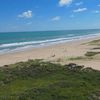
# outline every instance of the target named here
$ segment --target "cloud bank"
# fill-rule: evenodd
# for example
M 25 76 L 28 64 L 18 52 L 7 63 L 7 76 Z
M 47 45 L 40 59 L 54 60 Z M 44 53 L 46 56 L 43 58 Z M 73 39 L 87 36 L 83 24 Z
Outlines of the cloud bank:
M 71 4 L 73 0 L 60 0 L 59 3 L 60 8 L 61 7 Z
M 24 12 L 21 14 L 17 16 L 20 18 L 31 18 L 32 16 L 32 12 L 33 11 L 29 10 Z
M 59 21 L 60 20 L 60 16 L 55 16 L 57 17 L 54 17 L 50 20 L 55 21 Z
M 76 13 L 78 12 L 82 12 L 87 10 L 87 8 L 79 8 L 75 10 L 72 11 Z

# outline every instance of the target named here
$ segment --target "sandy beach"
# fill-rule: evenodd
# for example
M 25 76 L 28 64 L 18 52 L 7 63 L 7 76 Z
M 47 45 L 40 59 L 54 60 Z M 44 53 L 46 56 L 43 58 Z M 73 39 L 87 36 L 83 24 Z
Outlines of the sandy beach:
M 19 52 L 6 54 L 0 55 L 0 66 L 2 67 L 4 65 L 13 64 L 17 62 L 24 61 L 26 61 L 30 59 L 43 59 L 47 61 L 50 61 L 56 63 L 56 62 L 59 63 L 63 64 L 74 63 L 81 65 L 84 65 L 86 67 L 91 67 L 95 69 L 100 70 L 100 54 L 96 55 L 91 59 L 90 59 L 86 57 L 85 56 L 86 52 L 91 51 L 93 47 L 94 48 L 97 46 L 95 45 L 89 45 L 88 42 L 95 40 L 100 39 L 100 37 L 96 37 L 94 38 L 86 39 L 73 41 L 65 43 L 59 44 L 54 45 L 45 47 L 38 48 L 34 48 L 29 50 L 21 51 Z M 97 50 L 100 52 L 100 49 Z M 78 59 L 79 57 L 81 59 Z M 75 59 L 76 57 L 77 59 Z

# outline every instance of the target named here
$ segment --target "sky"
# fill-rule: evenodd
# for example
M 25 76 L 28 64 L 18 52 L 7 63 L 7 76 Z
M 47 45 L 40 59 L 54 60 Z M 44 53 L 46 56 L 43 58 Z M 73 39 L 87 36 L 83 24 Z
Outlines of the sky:
M 80 29 L 91 29 L 100 28 L 100 0 L 0 0 L 0 32 L 19 31 L 38 31 L 57 30 L 63 30 Z

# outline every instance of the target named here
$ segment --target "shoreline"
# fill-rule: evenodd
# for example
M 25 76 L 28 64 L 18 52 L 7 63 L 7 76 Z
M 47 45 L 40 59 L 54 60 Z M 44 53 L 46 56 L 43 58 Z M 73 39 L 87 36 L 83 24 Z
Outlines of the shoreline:
M 23 61 L 26 61 L 30 59 L 44 59 L 46 61 L 53 61 L 51 62 L 55 61 L 54 62 L 58 59 L 62 59 L 74 57 L 84 56 L 85 53 L 90 50 L 93 46 L 87 45 L 82 45 L 85 43 L 95 40 L 100 39 L 100 35 L 99 37 L 97 36 L 98 37 L 93 37 L 91 38 L 78 40 L 66 42 L 67 43 L 61 43 L 52 45 L 39 48 L 34 48 L 18 52 L 16 52 L 5 54 L 0 55 L 0 66 L 12 64 Z M 92 67 L 92 68 L 100 70 L 99 64 L 100 66 L 99 60 L 93 60 L 95 61 L 88 60 L 90 61 L 86 61 L 82 60 L 84 61 L 66 61 L 60 62 L 64 64 L 73 62 L 74 63 L 85 65 L 87 67 Z
M 23 52 L 29 50 L 31 50 L 35 48 L 37 49 L 38 48 L 43 48 L 56 45 L 67 43 L 78 41 L 81 41 L 94 38 L 99 37 L 100 37 L 100 33 L 94 33 L 96 34 L 92 34 L 80 36 L 65 38 L 57 38 L 48 40 L 38 41 L 36 42 L 38 43 L 40 43 L 35 46 L 34 45 L 34 44 L 31 45 L 31 43 L 34 43 L 37 41 L 22 42 L 16 43 L 18 42 L 7 44 L 8 43 L 4 44 L 1 44 L 0 47 L 7 47 L 14 46 L 18 45 L 18 46 L 22 45 L 21 47 L 17 47 L 17 48 L 11 50 L 9 49 L 8 48 L 0 51 L 0 55 L 8 54 L 12 53 Z M 28 44 L 30 45 L 23 46 L 23 43 L 24 44 Z

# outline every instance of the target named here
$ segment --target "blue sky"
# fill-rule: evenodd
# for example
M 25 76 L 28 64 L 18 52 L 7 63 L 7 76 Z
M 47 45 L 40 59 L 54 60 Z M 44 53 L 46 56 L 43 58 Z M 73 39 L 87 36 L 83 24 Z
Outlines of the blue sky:
M 57 30 L 78 29 L 85 29 L 100 28 L 100 0 L 0 0 L 0 32 L 9 31 L 31 31 L 50 30 Z

